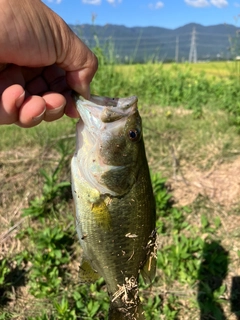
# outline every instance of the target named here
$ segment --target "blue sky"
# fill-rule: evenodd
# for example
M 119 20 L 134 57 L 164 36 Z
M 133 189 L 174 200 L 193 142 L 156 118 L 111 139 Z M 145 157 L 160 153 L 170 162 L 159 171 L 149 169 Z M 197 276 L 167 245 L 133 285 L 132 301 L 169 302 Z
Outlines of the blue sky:
M 224 23 L 240 26 L 240 0 L 164 0 L 160 1 L 152 0 L 44 0 L 43 2 L 63 18 L 67 23 L 76 24 L 92 23 L 92 17 L 95 17 L 95 24 L 101 25 L 110 24 L 124 25 L 128 27 L 137 26 L 157 26 L 174 29 L 191 22 L 199 23 L 206 26 Z

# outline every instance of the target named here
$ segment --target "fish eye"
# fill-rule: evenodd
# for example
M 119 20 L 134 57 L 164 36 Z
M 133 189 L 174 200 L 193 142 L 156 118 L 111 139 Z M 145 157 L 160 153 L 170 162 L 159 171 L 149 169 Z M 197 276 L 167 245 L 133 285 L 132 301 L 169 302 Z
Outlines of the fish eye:
M 129 130 L 129 139 L 133 141 L 137 141 L 139 137 L 140 134 L 139 133 L 137 129 L 133 129 L 135 130 Z

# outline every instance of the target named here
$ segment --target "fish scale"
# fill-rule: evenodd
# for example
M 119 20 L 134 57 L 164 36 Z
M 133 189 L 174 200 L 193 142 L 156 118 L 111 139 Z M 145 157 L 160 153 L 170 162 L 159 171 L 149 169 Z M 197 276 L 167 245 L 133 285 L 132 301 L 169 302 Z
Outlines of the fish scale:
M 105 280 L 110 299 L 109 319 L 113 320 L 128 319 L 145 319 L 138 295 L 138 280 L 140 271 L 146 281 L 150 282 L 154 279 L 156 265 L 155 252 L 155 204 L 141 130 L 141 119 L 137 109 L 137 101 L 136 97 L 113 99 L 105 97 L 92 97 L 90 102 L 81 98 L 77 98 L 77 107 L 82 119 L 77 128 L 77 142 L 76 151 L 71 163 L 73 197 L 76 211 L 76 226 L 83 253 L 82 263 L 80 269 L 80 277 L 83 281 L 95 281 L 100 275 Z M 92 164 L 93 158 L 99 160 L 94 163 L 94 170 Z M 119 148 L 121 152 L 113 152 Z

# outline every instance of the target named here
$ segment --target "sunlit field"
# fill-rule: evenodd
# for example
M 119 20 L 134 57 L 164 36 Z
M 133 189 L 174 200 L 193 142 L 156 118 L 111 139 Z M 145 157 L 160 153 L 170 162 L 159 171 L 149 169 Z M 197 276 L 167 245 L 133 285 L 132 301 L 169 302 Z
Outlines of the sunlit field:
M 179 63 L 178 66 L 183 72 L 187 69 L 190 69 L 193 73 L 198 74 L 204 73 L 206 77 L 211 78 L 225 78 L 234 75 L 239 75 L 240 69 L 240 61 L 222 61 L 220 62 L 201 62 L 193 64 L 185 63 Z M 116 66 L 116 70 L 120 72 L 123 72 L 123 74 L 130 75 L 133 73 L 136 68 L 136 65 L 135 65 L 129 64 L 131 65 L 122 65 Z M 164 70 L 172 70 L 173 64 L 171 63 L 165 63 L 162 65 Z M 155 65 L 157 69 L 159 65 L 157 62 Z
M 240 319 L 240 103 L 240 92 L 238 62 L 215 62 L 192 64 L 170 64 L 116 65 L 107 61 L 98 48 L 99 70 L 92 84 L 92 93 L 114 97 L 136 95 L 139 99 L 139 109 L 142 116 L 146 151 L 151 172 L 157 210 L 157 271 L 155 281 L 146 286 L 140 277 L 140 295 L 147 320 L 172 319 Z M 81 319 L 107 319 L 109 303 L 106 287 L 103 278 L 93 284 L 80 284 L 78 274 L 82 252 L 76 234 L 74 222 L 74 211 L 70 187 L 70 162 L 75 146 L 75 120 L 65 117 L 53 123 L 43 123 L 33 129 L 22 129 L 15 126 L 0 126 L 0 176 L 0 319 L 70 320 Z

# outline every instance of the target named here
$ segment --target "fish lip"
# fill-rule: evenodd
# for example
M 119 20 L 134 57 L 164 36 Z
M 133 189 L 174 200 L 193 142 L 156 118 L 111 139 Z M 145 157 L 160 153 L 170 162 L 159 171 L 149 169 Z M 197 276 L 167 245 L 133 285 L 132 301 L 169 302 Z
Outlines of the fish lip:
M 89 100 L 86 99 L 79 95 L 75 93 L 74 97 L 76 104 L 77 109 L 81 117 L 83 112 L 87 110 L 94 116 L 98 116 L 104 122 L 111 122 L 122 118 L 130 115 L 136 112 L 138 99 L 137 96 L 132 96 L 125 98 L 112 98 L 103 96 L 103 97 L 98 96 L 94 95 L 91 95 Z M 107 120 L 106 112 L 111 112 L 115 115 L 114 120 Z M 102 112 L 102 118 L 100 115 Z
M 87 103 L 87 104 L 95 106 L 98 105 L 101 107 L 113 107 L 118 108 L 118 107 L 122 108 L 127 107 L 127 108 L 131 105 L 137 102 L 138 99 L 137 96 L 132 96 L 125 98 L 112 98 L 104 96 L 91 95 L 89 100 L 88 100 L 84 98 L 80 95 L 76 93 L 74 94 L 74 98 L 77 104 L 78 99 L 79 100 L 83 102 L 81 103 Z

